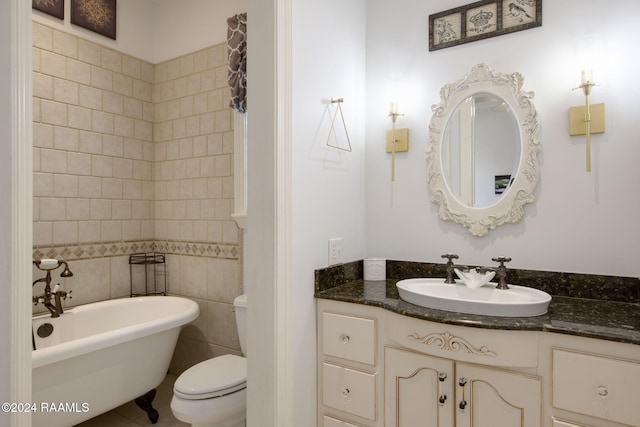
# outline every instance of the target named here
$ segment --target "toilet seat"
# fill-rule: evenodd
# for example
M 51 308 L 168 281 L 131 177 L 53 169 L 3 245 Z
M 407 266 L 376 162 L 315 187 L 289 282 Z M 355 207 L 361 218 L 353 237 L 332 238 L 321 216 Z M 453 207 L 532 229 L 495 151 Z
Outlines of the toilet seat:
M 197 400 L 208 399 L 227 395 L 246 388 L 246 358 L 229 354 L 210 359 L 199 363 L 193 366 L 180 375 L 174 384 L 174 395 L 180 398 L 188 400 Z

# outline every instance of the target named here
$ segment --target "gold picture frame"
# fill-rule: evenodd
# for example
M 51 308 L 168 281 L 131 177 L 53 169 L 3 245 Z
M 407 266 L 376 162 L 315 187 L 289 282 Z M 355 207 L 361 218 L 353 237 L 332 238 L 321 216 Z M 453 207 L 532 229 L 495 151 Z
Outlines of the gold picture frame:
M 433 51 L 488 38 L 541 26 L 542 22 L 542 0 L 483 0 L 470 4 L 429 15 L 429 51 Z

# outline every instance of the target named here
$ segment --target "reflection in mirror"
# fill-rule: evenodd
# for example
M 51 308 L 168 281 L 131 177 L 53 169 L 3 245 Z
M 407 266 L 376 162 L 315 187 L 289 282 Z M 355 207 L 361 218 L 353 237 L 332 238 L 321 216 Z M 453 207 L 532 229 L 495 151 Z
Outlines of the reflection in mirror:
M 443 136 L 442 159 L 444 177 L 451 192 L 460 202 L 472 207 L 485 207 L 496 203 L 508 190 L 512 181 L 512 177 L 516 176 L 520 153 L 520 137 L 517 120 L 510 106 L 501 98 L 489 93 L 479 93 L 465 99 L 456 107 L 447 124 Z
M 470 73 L 454 83 L 445 85 L 440 91 L 441 102 L 432 107 L 433 113 L 429 126 L 428 171 L 428 182 L 431 192 L 431 201 L 439 205 L 439 215 L 441 219 L 460 223 L 474 236 L 483 236 L 499 225 L 518 222 L 524 217 L 524 205 L 534 201 L 533 191 L 539 178 L 538 154 L 541 148 L 538 138 L 538 115 L 532 102 L 533 92 L 523 91 L 524 79 L 520 73 L 505 74 L 497 72 L 483 63 L 473 67 Z

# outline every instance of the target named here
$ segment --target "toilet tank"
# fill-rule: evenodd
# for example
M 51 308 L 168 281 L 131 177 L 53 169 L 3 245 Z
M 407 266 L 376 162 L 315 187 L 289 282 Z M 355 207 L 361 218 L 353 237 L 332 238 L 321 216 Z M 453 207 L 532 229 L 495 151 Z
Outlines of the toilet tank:
M 247 356 L 246 347 L 247 323 L 247 316 L 246 312 L 247 308 L 247 296 L 248 295 L 244 294 L 239 296 L 234 299 L 234 308 L 237 328 L 241 349 L 244 356 Z

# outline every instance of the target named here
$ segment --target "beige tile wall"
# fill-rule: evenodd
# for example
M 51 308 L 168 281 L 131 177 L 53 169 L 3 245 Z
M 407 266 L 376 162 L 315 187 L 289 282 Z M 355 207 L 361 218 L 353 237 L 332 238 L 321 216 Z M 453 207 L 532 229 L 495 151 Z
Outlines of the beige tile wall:
M 233 124 L 226 78 L 226 46 L 222 44 L 155 65 L 35 22 L 33 27 L 34 157 L 34 258 L 61 258 L 69 261 L 75 277 L 56 280 L 72 291 L 74 298 L 66 304 L 75 305 L 129 295 L 129 258 L 130 253 L 155 251 L 167 253 L 168 293 L 187 296 L 197 301 L 201 309 L 201 317 L 181 335 L 172 366 L 172 373 L 179 373 L 192 364 L 218 354 L 240 352 L 232 307 L 233 298 L 242 292 L 240 271 L 241 240 L 238 228 L 230 217 L 233 206 Z M 34 270 L 34 280 L 43 273 Z

